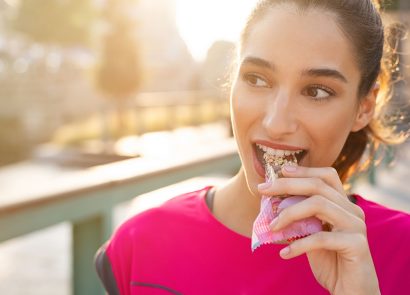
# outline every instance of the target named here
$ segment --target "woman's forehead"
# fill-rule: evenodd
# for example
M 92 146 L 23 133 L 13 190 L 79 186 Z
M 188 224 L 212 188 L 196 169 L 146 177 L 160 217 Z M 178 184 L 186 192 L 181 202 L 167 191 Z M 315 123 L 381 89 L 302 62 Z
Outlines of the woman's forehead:
M 247 56 L 252 56 L 264 59 L 280 67 L 281 65 L 304 69 L 309 68 L 336 68 L 348 75 L 357 74 L 359 73 L 355 58 L 353 46 L 340 27 L 334 14 L 325 12 L 321 9 L 311 9 L 301 12 L 296 10 L 293 6 L 287 5 L 285 6 L 281 5 L 272 8 L 264 15 L 262 19 L 256 21 L 250 29 L 246 39 L 242 45 L 240 52 L 241 54 L 240 59 L 244 59 Z

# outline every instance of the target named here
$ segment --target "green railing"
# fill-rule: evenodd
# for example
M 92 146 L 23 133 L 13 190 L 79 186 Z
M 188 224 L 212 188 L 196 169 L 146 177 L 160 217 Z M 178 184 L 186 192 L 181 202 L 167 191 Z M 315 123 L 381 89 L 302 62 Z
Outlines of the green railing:
M 23 200 L 0 203 L 0 242 L 51 226 L 61 222 L 68 221 L 72 223 L 73 250 L 72 271 L 72 289 L 74 294 L 88 295 L 95 294 L 104 294 L 95 272 L 93 264 L 93 257 L 96 251 L 110 236 L 112 232 L 112 210 L 118 204 L 131 199 L 141 194 L 194 177 L 212 173 L 233 174 L 239 169 L 240 163 L 233 138 L 215 143 L 210 143 L 209 146 L 194 148 L 192 154 L 176 155 L 171 159 L 161 160 L 138 158 L 102 166 L 77 173 L 71 177 L 69 182 L 45 195 L 37 196 L 30 196 Z

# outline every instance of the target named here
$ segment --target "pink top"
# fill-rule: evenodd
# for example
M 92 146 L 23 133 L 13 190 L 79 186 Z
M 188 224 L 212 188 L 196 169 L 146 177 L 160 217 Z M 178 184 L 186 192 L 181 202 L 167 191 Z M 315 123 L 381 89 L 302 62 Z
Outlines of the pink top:
M 311 271 L 305 255 L 289 260 L 282 260 L 278 254 L 283 245 L 263 245 L 252 254 L 251 247 L 251 239 L 238 234 L 221 224 L 210 212 L 204 200 L 208 187 L 199 191 L 185 194 L 170 200 L 160 207 L 148 210 L 130 219 L 119 228 L 109 242 L 101 248 L 96 257 L 97 270 L 109 294 L 136 294 L 258 294 L 262 295 L 267 294 L 330 294 L 318 284 Z M 369 243 L 379 279 L 382 295 L 410 294 L 410 253 L 408 249 L 410 242 L 410 215 L 386 208 L 355 195 L 358 205 L 365 211 Z

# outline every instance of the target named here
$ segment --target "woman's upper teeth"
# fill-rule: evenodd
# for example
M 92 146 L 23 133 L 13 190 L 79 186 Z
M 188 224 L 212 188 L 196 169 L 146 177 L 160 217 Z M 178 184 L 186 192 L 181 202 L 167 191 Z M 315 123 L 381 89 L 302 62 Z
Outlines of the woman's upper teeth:
M 286 150 L 275 149 L 259 144 L 256 145 L 263 151 L 273 156 L 286 156 L 298 154 L 302 152 L 304 151 L 302 150 L 298 150 L 294 151 Z

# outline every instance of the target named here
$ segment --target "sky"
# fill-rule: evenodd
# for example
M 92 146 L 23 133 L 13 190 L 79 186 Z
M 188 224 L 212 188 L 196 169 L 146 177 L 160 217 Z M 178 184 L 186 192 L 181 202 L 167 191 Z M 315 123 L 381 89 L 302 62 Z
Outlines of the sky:
M 204 60 L 207 50 L 215 40 L 221 40 L 236 41 L 245 20 L 256 0 L 176 0 L 177 8 L 177 25 L 181 34 L 193 56 L 197 60 Z

